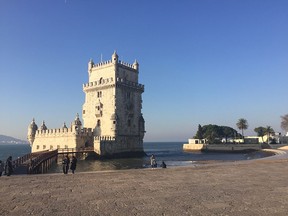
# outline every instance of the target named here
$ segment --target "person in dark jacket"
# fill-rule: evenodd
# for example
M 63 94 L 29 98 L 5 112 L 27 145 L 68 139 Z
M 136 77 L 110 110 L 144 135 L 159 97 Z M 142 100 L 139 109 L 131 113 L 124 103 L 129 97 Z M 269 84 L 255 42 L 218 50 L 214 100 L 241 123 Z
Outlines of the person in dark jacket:
M 161 166 L 163 168 L 167 168 L 167 166 L 165 162 L 163 160 Z
M 6 175 L 9 176 L 11 175 L 13 171 L 13 167 L 12 156 L 11 157 L 10 155 L 6 161 L 6 167 L 5 165 L 6 170 L 4 171 L 6 171 Z
M 74 173 L 76 169 L 77 161 L 77 159 L 74 155 L 72 158 L 70 169 L 71 169 L 73 174 L 74 174 Z
M 67 156 L 69 155 L 66 155 L 62 162 L 63 168 L 63 172 L 64 174 L 68 174 L 69 167 L 70 161 L 69 157 Z

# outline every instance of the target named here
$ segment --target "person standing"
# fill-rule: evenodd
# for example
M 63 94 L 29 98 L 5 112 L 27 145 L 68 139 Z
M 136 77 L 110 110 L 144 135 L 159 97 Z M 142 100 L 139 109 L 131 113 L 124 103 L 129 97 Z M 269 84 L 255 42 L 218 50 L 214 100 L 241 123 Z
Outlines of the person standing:
M 74 174 L 74 173 L 76 169 L 77 161 L 77 159 L 74 155 L 72 158 L 70 169 L 71 169 L 73 174 Z
M 68 174 L 69 167 L 70 161 L 69 157 L 67 156 L 69 155 L 66 155 L 62 162 L 63 168 L 63 172 L 64 174 Z
M 13 171 L 13 167 L 12 156 L 9 156 L 7 160 L 6 161 L 6 172 L 7 176 L 10 176 L 11 175 Z
M 157 163 L 154 155 L 152 153 L 152 156 L 150 158 L 151 167 L 154 168 L 158 167 L 157 166 Z
M 0 159 L 0 178 L 2 175 L 3 170 L 4 172 L 4 164 Z

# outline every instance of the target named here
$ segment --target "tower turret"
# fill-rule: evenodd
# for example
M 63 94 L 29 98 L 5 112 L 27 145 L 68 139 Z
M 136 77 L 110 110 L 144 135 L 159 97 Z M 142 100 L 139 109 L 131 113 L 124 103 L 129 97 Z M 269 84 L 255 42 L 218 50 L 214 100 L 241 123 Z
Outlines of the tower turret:
M 82 125 L 82 124 L 79 118 L 79 114 L 77 112 L 75 120 L 73 121 L 72 126 L 77 132 L 81 131 Z
M 135 58 L 135 60 L 133 64 L 133 68 L 138 71 L 139 69 L 139 64 Z
M 93 69 L 94 64 L 93 60 L 91 59 L 93 58 L 91 58 L 88 63 L 88 73 L 91 72 L 92 67 Z
M 62 127 L 62 129 L 67 129 L 67 128 L 65 121 Z
M 47 125 L 46 127 L 45 122 L 44 119 L 40 128 L 42 130 L 47 130 Z
M 114 64 L 118 62 L 118 56 L 115 50 L 114 53 L 112 55 L 112 61 Z
M 31 146 L 32 146 L 35 139 L 35 135 L 38 128 L 38 127 L 35 122 L 34 117 L 33 119 L 29 126 L 28 127 L 28 133 L 27 138 Z

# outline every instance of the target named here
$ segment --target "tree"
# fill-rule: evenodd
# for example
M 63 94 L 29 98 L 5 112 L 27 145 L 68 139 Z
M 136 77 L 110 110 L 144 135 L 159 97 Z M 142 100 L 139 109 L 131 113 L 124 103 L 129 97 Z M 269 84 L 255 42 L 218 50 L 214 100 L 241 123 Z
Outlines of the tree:
M 269 143 L 270 137 L 270 135 L 274 135 L 275 134 L 274 130 L 271 126 L 267 126 L 265 130 L 265 134 L 267 135 L 267 143 Z
M 262 142 L 264 142 L 264 139 L 263 138 L 265 134 L 266 130 L 266 128 L 265 128 L 261 126 L 254 129 L 254 131 L 258 134 L 256 135 L 262 138 Z
M 227 139 L 230 137 L 231 139 L 233 136 L 233 139 L 236 133 L 237 135 L 237 131 L 230 127 L 225 126 L 221 126 L 222 135 L 223 135 L 225 139 L 225 143 L 227 143 Z
M 281 128 L 287 132 L 288 132 L 288 114 L 287 114 L 283 116 L 281 116 L 282 121 L 281 122 Z
M 242 118 L 240 118 L 237 123 L 236 125 L 238 128 L 238 129 L 242 131 L 242 137 L 244 140 L 244 129 L 245 131 L 248 127 L 248 123 L 246 119 Z
M 200 124 L 198 126 L 198 130 L 195 136 L 193 137 L 196 139 L 203 139 L 203 130 Z
M 198 130 L 195 136 L 193 137 L 196 139 L 207 139 L 207 142 L 209 143 L 218 144 L 216 143 L 221 143 L 222 139 L 225 138 L 227 144 L 227 141 L 229 137 L 231 138 L 237 136 L 238 134 L 236 130 L 230 127 L 226 126 L 221 126 L 209 124 L 210 125 L 204 125 L 203 127 L 200 125 L 198 125 Z

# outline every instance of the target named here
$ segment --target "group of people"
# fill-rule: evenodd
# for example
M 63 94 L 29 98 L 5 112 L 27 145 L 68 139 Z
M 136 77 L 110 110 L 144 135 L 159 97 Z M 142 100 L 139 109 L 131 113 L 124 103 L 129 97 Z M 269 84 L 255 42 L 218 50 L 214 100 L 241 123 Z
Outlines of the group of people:
M 74 156 L 72 156 L 72 159 L 70 164 L 70 159 L 68 155 L 67 155 L 63 158 L 62 163 L 63 173 L 66 174 L 68 174 L 69 169 L 69 165 L 73 174 L 75 173 L 77 162 L 77 158 Z M 2 174 L 4 170 L 5 175 L 9 176 L 11 175 L 13 171 L 13 167 L 12 156 L 11 157 L 10 155 L 6 161 L 5 167 L 4 164 L 0 159 L 0 176 L 1 178 Z M 157 162 L 155 157 L 152 153 L 152 155 L 150 158 L 151 168 L 157 168 Z M 167 166 L 163 160 L 162 163 L 159 167 L 166 168 Z
M 157 162 L 155 157 L 153 153 L 150 158 L 151 168 L 154 169 L 152 168 L 157 168 Z M 167 168 L 167 166 L 163 160 L 160 166 L 160 167 L 164 168 Z
M 6 163 L 4 166 L 4 161 L 3 163 L 0 159 L 0 176 L 1 178 L 3 172 L 4 170 L 4 174 L 8 176 L 10 176 L 13 172 L 13 165 L 12 156 L 9 156 L 7 160 L 6 159 Z
M 68 155 L 66 155 L 62 161 L 63 168 L 63 172 L 64 174 L 68 174 L 69 168 L 69 164 L 70 166 L 70 168 L 73 174 L 75 173 L 77 162 L 77 158 L 74 156 L 72 156 L 71 165 L 70 164 L 70 159 Z

